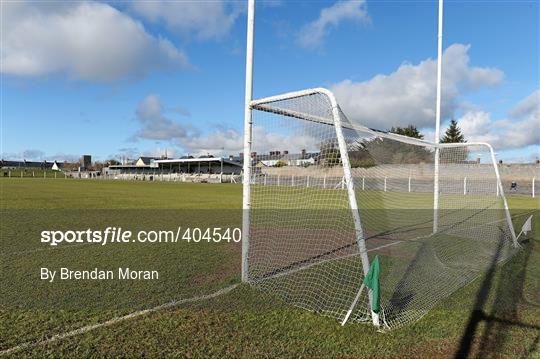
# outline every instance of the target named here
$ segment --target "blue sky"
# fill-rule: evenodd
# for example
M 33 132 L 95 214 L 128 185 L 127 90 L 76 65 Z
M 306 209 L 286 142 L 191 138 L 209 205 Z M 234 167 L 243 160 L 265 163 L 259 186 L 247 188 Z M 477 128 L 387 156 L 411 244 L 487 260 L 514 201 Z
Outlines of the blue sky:
M 18 2 L 2 2 L 2 40 L 1 44 L 2 76 L 2 158 L 7 159 L 73 159 L 83 154 L 92 154 L 98 161 L 120 156 L 157 155 L 167 149 L 170 155 L 210 153 L 236 154 L 240 150 L 243 124 L 246 6 L 244 2 L 213 1 L 209 2 Z M 437 34 L 437 1 L 370 1 L 258 1 L 256 11 L 254 98 L 323 85 L 333 90 L 346 114 L 354 121 L 379 129 L 416 124 L 428 138 L 433 139 L 434 123 Z M 493 143 L 499 156 L 508 161 L 530 161 L 540 156 L 539 1 L 446 1 L 444 22 L 443 125 L 456 118 L 469 141 L 479 140 Z M 286 144 L 275 144 L 280 149 Z

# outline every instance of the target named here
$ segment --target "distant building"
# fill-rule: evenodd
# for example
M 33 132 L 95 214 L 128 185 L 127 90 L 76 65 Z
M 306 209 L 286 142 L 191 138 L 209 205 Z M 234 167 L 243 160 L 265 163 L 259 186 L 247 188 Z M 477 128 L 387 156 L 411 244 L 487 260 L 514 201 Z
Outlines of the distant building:
M 135 163 L 136 166 L 139 167 L 149 166 L 154 163 L 155 160 L 159 160 L 160 158 L 153 157 L 149 157 L 141 156 Z
M 60 171 L 60 168 L 57 162 L 55 161 L 54 160 L 52 167 L 50 168 L 54 171 Z
M 82 155 L 80 159 L 80 165 L 81 169 L 85 170 L 90 169 L 92 163 L 91 159 L 91 155 Z

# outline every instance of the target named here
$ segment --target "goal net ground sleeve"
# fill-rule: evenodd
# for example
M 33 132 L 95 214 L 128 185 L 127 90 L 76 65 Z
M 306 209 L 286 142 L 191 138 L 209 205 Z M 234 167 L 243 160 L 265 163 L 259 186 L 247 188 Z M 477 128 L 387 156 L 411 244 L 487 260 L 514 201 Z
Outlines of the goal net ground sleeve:
M 359 292 L 365 272 L 362 256 L 380 257 L 380 319 L 382 328 L 391 329 L 417 320 L 438 303 L 491 267 L 508 259 L 517 249 L 513 241 L 514 235 L 491 148 L 483 144 L 439 145 L 439 189 L 438 230 L 433 234 L 433 217 L 434 164 L 436 144 L 373 130 L 354 124 L 337 108 L 331 94 L 326 90 L 314 89 L 253 101 L 249 225 L 249 246 L 246 259 L 248 279 L 251 284 L 274 295 L 291 304 L 342 320 Z M 372 322 L 368 291 L 364 289 L 348 321 Z M 340 145 L 336 123 L 340 124 L 344 142 Z M 354 201 L 359 207 L 352 212 L 351 188 Z M 361 219 L 360 229 L 356 217 Z

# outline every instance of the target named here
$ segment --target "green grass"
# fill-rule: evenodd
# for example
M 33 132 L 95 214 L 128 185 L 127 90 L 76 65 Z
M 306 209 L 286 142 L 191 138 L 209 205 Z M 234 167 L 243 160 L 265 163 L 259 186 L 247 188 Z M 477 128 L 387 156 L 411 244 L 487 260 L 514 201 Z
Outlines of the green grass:
M 153 245 L 136 243 L 127 245 L 62 247 L 50 248 L 39 242 L 39 230 L 116 226 L 134 229 L 173 228 L 178 225 L 205 226 L 239 226 L 241 217 L 241 186 L 226 184 L 151 183 L 150 182 L 46 179 L 0 179 L 1 217 L 0 260 L 0 351 L 25 342 L 35 342 L 57 334 L 180 298 L 209 293 L 239 281 L 240 249 L 238 244 L 187 243 Z M 477 357 L 496 356 L 538 356 L 540 320 L 540 227 L 539 202 L 529 198 L 516 196 L 509 198 L 512 214 L 517 215 L 535 210 L 535 227 L 523 250 L 504 265 L 455 293 L 414 324 L 384 334 L 378 333 L 370 325 L 354 324 L 341 327 L 336 320 L 289 306 L 259 291 L 243 285 L 226 295 L 210 300 L 160 311 L 45 345 L 31 347 L 15 354 L 30 356 L 172 356 L 191 357 L 209 356 L 248 357 L 302 356 L 307 357 L 412 357 L 425 356 L 452 357 L 459 353 Z M 158 268 L 164 279 L 154 283 L 82 282 L 44 283 L 37 278 L 40 265 L 52 266 L 88 267 L 90 263 L 99 263 L 100 268 L 123 265 Z M 397 207 L 406 200 L 415 208 L 425 208 L 431 197 L 420 198 L 402 194 L 358 193 L 360 206 L 365 203 Z M 366 219 L 375 227 L 388 217 L 374 215 Z M 522 216 L 514 219 L 518 228 L 526 217 Z

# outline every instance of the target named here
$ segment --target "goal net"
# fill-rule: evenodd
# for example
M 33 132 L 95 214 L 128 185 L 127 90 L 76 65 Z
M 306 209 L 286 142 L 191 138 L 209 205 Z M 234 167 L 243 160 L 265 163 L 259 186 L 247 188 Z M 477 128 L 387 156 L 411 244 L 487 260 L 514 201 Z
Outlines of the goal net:
M 251 165 L 249 169 L 249 207 L 244 235 L 247 245 L 243 260 L 245 279 L 254 286 L 272 293 L 291 304 L 342 320 L 352 308 L 349 321 L 371 322 L 370 291 L 360 291 L 371 258 L 378 254 L 381 263 L 379 324 L 384 329 L 391 329 L 417 320 L 438 303 L 491 267 L 508 259 L 518 248 L 491 147 L 486 144 L 456 144 L 442 145 L 373 130 L 351 123 L 339 108 L 332 94 L 325 89 L 314 89 L 251 101 L 252 117 Z

